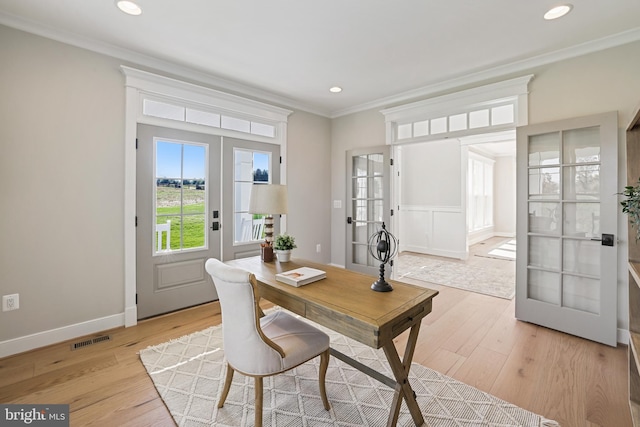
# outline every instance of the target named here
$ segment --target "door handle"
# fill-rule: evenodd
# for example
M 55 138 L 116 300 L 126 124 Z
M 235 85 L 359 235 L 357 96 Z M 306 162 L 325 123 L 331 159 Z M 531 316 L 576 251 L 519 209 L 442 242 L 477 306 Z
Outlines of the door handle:
M 348 224 L 352 224 L 352 217 L 347 217 L 347 222 Z
M 219 222 L 217 221 L 213 221 L 211 227 L 210 227 L 212 231 L 217 231 L 219 230 L 221 226 Z
M 600 241 L 602 246 L 614 246 L 614 240 L 615 238 L 613 234 L 602 234 L 601 238 L 591 238 L 592 241 Z

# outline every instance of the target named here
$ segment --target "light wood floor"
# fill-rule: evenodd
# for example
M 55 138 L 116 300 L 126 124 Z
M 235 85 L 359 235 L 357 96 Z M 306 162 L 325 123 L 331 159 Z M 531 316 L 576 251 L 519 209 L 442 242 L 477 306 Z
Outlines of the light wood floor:
M 519 321 L 514 318 L 514 302 L 436 285 L 428 285 L 441 293 L 434 299 L 433 312 L 424 319 L 414 360 L 427 366 L 524 408 L 556 420 L 564 427 L 631 427 L 628 404 L 626 347 L 613 348 Z M 71 426 L 174 426 L 173 421 L 139 360 L 138 350 L 220 323 L 218 303 L 212 303 L 140 322 L 136 327 L 110 330 L 111 340 L 72 351 L 68 342 L 0 359 L 0 403 L 71 404 Z M 405 335 L 401 335 L 396 341 L 400 349 L 404 348 Z

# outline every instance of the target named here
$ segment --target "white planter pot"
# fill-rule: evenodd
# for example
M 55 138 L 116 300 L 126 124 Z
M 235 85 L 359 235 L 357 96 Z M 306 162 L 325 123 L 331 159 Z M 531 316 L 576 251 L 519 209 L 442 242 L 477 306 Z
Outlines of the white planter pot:
M 277 254 L 277 258 L 279 262 L 289 262 L 291 256 L 292 250 L 275 250 L 276 254 Z

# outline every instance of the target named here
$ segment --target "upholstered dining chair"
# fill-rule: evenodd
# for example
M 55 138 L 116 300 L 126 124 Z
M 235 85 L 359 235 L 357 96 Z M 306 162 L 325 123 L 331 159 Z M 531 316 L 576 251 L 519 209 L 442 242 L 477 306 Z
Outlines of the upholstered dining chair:
M 227 368 L 224 386 L 217 407 L 222 408 L 229 392 L 235 370 L 255 380 L 255 427 L 262 427 L 263 397 L 263 378 L 287 371 L 318 356 L 321 356 L 319 379 L 320 395 L 326 410 L 331 409 L 326 394 L 325 380 L 329 359 L 329 339 L 328 335 L 309 324 L 298 319 L 282 311 L 275 311 L 260 318 L 259 297 L 255 276 L 245 270 L 229 266 L 216 259 L 212 258 L 207 260 L 205 268 L 212 278 L 218 294 L 222 312 L 223 346 L 227 362 Z

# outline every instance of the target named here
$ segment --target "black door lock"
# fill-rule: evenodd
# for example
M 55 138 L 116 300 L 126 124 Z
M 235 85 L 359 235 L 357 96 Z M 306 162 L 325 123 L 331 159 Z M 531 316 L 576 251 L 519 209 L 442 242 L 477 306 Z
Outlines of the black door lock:
M 614 246 L 614 235 L 612 234 L 602 234 L 602 245 L 605 246 Z

